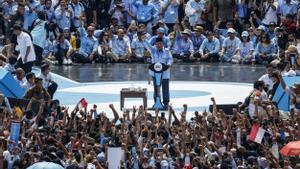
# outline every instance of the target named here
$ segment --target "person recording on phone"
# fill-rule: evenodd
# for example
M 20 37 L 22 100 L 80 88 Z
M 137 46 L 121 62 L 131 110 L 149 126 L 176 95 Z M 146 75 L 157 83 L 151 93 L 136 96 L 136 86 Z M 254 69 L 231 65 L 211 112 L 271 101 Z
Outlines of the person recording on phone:
M 170 68 L 173 62 L 173 58 L 169 49 L 164 48 L 163 39 L 161 38 L 156 38 L 155 44 L 153 47 L 147 40 L 146 42 L 145 37 L 143 37 L 144 43 L 148 51 L 150 52 L 151 56 L 151 63 L 159 63 L 164 64 L 169 67 L 168 68 L 167 70 L 163 72 L 162 79 L 162 85 L 163 103 L 165 108 L 167 108 L 170 100 L 169 91 Z M 157 89 L 154 84 L 154 101 L 157 96 L 159 91 L 156 91 L 159 89 Z M 153 71 L 149 71 L 150 76 L 152 77 L 153 81 L 155 81 L 154 73 Z

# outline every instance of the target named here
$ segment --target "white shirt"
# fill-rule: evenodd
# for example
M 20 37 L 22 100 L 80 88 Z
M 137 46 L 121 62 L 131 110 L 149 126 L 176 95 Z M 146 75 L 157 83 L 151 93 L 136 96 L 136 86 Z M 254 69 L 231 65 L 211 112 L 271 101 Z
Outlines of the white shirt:
M 15 71 L 15 67 L 9 64 L 6 64 L 3 68 L 3 70 L 5 70 L 11 73 L 13 73 Z
M 277 23 L 277 9 L 278 4 L 279 3 L 275 2 L 273 4 L 276 8 L 275 10 L 272 8 L 268 2 L 265 2 L 264 5 L 264 10 L 267 10 L 264 18 L 263 17 L 262 23 L 266 25 L 269 25 L 270 22 L 274 22 Z
M 17 36 L 17 39 L 18 45 L 16 46 L 16 50 L 20 52 L 18 58 L 18 59 L 22 58 L 23 62 L 24 61 L 27 49 L 27 47 L 30 47 L 30 51 L 27 58 L 27 62 L 32 62 L 36 60 L 36 56 L 34 50 L 33 44 L 31 38 L 27 33 L 23 32 L 21 32 L 21 34 Z
M 293 70 L 291 69 L 288 71 L 285 70 L 281 72 L 282 77 L 283 76 L 287 76 L 291 77 L 296 76 L 296 72 Z
M 274 84 L 271 78 L 268 74 L 265 74 L 259 78 L 259 81 L 263 81 L 266 86 L 268 86 L 268 89 L 271 90 L 272 90 Z
M 50 84 L 50 81 L 53 81 L 52 77 L 50 73 L 46 76 L 45 75 L 41 73 L 38 77 L 39 77 L 43 79 L 43 87 L 47 90 Z

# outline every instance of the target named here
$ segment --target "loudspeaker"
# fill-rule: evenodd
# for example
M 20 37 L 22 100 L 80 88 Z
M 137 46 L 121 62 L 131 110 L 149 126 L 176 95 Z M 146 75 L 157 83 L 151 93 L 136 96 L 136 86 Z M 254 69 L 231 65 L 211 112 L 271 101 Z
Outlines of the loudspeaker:
M 25 91 L 18 83 L 14 78 L 11 73 L 5 70 L 1 70 L 0 73 L 0 92 L 4 94 L 5 97 L 20 98 L 22 98 L 25 92 Z
M 219 104 L 221 105 L 217 105 L 217 110 L 222 109 L 225 113 L 227 115 L 233 115 L 232 110 L 234 108 L 238 109 L 238 105 L 236 104 Z M 210 105 L 209 107 L 209 111 L 212 112 L 213 110 L 213 105 Z

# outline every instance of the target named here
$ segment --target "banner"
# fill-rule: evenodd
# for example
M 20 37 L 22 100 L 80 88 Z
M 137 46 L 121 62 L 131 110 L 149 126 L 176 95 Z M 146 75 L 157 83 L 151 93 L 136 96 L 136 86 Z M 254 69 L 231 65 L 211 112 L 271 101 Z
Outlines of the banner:
M 120 161 L 123 160 L 124 160 L 124 149 L 123 151 L 121 147 L 108 147 L 108 163 L 109 167 L 107 168 L 112 169 L 119 169 L 120 167 Z
M 13 121 L 11 122 L 10 135 L 10 141 L 15 142 L 17 144 L 18 144 L 20 135 L 20 129 L 21 125 L 19 121 Z M 13 148 L 13 144 L 10 144 L 9 148 L 11 149 Z

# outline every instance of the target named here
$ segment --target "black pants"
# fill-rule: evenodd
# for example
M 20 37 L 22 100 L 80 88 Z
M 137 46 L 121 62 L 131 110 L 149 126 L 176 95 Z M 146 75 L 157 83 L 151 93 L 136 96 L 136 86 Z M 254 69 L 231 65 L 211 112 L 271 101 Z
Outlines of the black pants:
M 17 63 L 15 67 L 18 68 L 22 68 L 24 70 L 25 74 L 26 74 L 32 71 L 32 69 L 34 62 L 28 62 L 24 64 L 21 58 L 17 61 Z
M 36 66 L 41 66 L 42 62 L 43 48 L 37 45 L 34 45 L 34 48 L 36 56 L 36 61 L 35 62 Z
M 51 82 L 50 86 L 48 86 L 48 90 L 47 90 L 51 97 L 52 100 L 54 95 L 54 94 L 56 91 L 58 87 L 58 86 L 55 82 Z
M 210 53 L 212 54 L 208 54 L 208 57 L 204 59 L 205 58 L 201 58 L 201 61 L 215 62 L 219 62 L 219 54 L 217 53 Z
M 162 87 L 163 103 L 164 105 L 168 105 L 170 100 L 169 87 L 169 79 L 162 79 Z M 156 79 L 157 78 L 153 77 L 154 87 L 154 102 L 156 101 L 156 97 L 160 95 L 160 91 L 155 85 Z
M 188 53 L 183 55 L 177 54 L 173 54 L 173 58 L 180 59 L 184 62 L 193 62 L 196 60 L 192 60 L 191 61 L 190 56 L 192 54 Z
M 59 46 L 58 49 L 56 53 L 54 55 L 56 59 L 57 60 L 59 65 L 62 65 L 63 61 L 64 57 L 65 58 L 67 52 L 68 51 L 61 48 Z
M 75 53 L 72 57 L 72 60 L 77 63 L 91 63 L 90 59 L 88 58 L 90 57 L 86 57 L 79 53 Z

